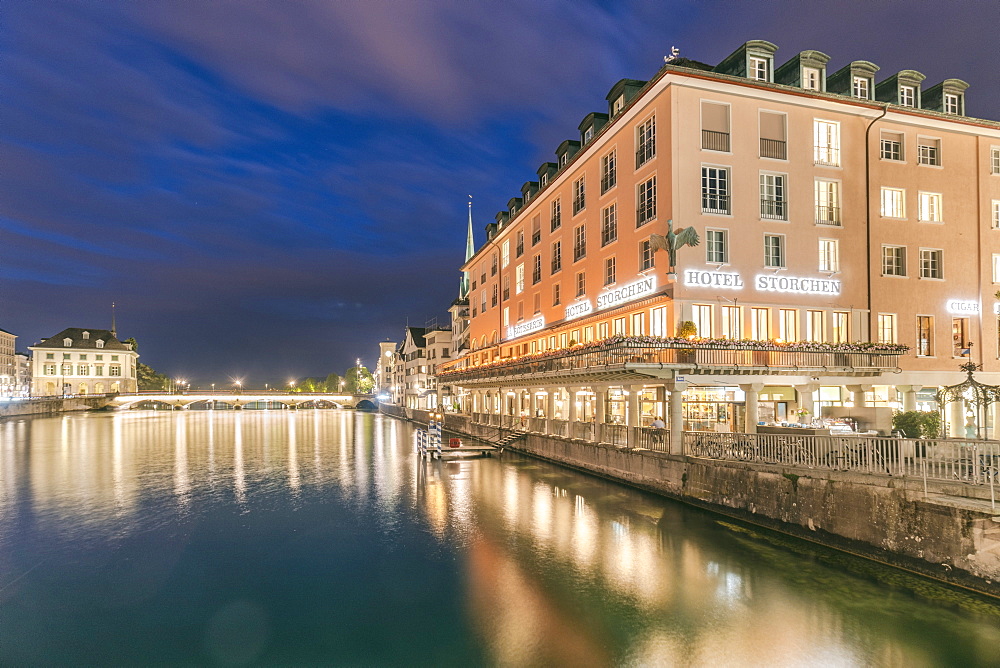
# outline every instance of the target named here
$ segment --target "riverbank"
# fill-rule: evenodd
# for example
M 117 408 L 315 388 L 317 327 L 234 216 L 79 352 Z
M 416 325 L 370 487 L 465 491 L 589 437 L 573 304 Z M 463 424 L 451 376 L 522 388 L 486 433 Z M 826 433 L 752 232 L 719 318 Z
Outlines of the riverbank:
M 993 511 L 990 502 L 949 494 L 949 485 L 929 484 L 927 494 L 915 482 L 891 477 L 675 455 L 532 433 L 507 447 L 533 456 L 621 482 L 753 524 L 778 531 L 995 597 L 1000 598 L 1000 514 Z M 446 429 L 475 438 L 496 440 L 499 428 L 473 423 L 467 416 L 446 416 Z M 426 412 L 383 405 L 383 413 L 426 424 Z
M 42 398 L 8 402 L 0 405 L 0 419 L 10 417 L 40 415 L 47 415 L 64 412 L 100 409 L 110 404 L 110 397 L 103 395 L 90 397 L 63 397 Z

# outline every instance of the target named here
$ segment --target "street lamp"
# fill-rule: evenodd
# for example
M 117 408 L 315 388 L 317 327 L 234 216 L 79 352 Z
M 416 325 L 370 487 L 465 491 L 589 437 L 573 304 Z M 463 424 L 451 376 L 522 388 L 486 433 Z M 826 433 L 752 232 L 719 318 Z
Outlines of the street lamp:
M 213 382 L 211 385 L 212 389 L 213 394 L 215 390 L 216 383 Z

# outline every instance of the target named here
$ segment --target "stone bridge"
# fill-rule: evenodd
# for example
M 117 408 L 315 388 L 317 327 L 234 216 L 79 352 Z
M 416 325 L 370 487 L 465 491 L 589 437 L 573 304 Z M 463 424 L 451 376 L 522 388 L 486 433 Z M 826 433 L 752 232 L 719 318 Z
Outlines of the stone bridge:
M 143 392 L 132 394 L 119 394 L 110 398 L 108 405 L 117 408 L 131 408 L 142 402 L 155 402 L 165 404 L 177 409 L 189 408 L 194 404 L 202 403 L 207 404 L 206 408 L 211 407 L 215 404 L 224 404 L 228 407 L 243 408 L 249 405 L 253 408 L 263 408 L 272 407 L 276 404 L 282 404 L 292 409 L 303 407 L 322 407 L 351 408 L 365 410 L 376 410 L 378 403 L 374 394 L 347 394 L 291 392 L 261 392 L 245 391 L 237 393 L 229 391 L 196 391 L 181 393 L 155 392 Z

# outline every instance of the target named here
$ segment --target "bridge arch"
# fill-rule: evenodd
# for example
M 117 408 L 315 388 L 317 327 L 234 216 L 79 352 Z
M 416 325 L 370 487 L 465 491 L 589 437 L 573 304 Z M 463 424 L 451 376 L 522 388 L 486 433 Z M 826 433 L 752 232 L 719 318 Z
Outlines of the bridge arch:
M 355 409 L 360 410 L 369 411 L 373 411 L 377 410 L 377 405 L 372 401 L 368 399 L 363 399 L 356 404 Z

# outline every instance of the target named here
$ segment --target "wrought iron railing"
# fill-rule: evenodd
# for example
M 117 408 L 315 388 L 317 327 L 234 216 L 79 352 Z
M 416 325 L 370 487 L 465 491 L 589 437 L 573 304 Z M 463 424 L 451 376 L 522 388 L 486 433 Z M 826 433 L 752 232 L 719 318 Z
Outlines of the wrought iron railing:
M 703 212 L 711 213 L 730 214 L 730 195 L 703 191 L 702 196 L 702 208 Z
M 770 219 L 785 220 L 787 215 L 786 208 L 786 202 L 780 199 L 766 198 L 762 198 L 761 203 L 761 218 L 766 219 Z
M 722 132 L 702 129 L 702 149 L 727 152 L 730 151 L 730 134 L 727 132 Z
M 822 205 L 816 205 L 815 210 L 815 222 L 819 224 L 841 226 L 840 208 L 836 206 Z
M 767 158 L 781 159 L 783 160 L 787 158 L 786 142 L 783 140 L 779 140 L 760 138 L 760 157 Z

